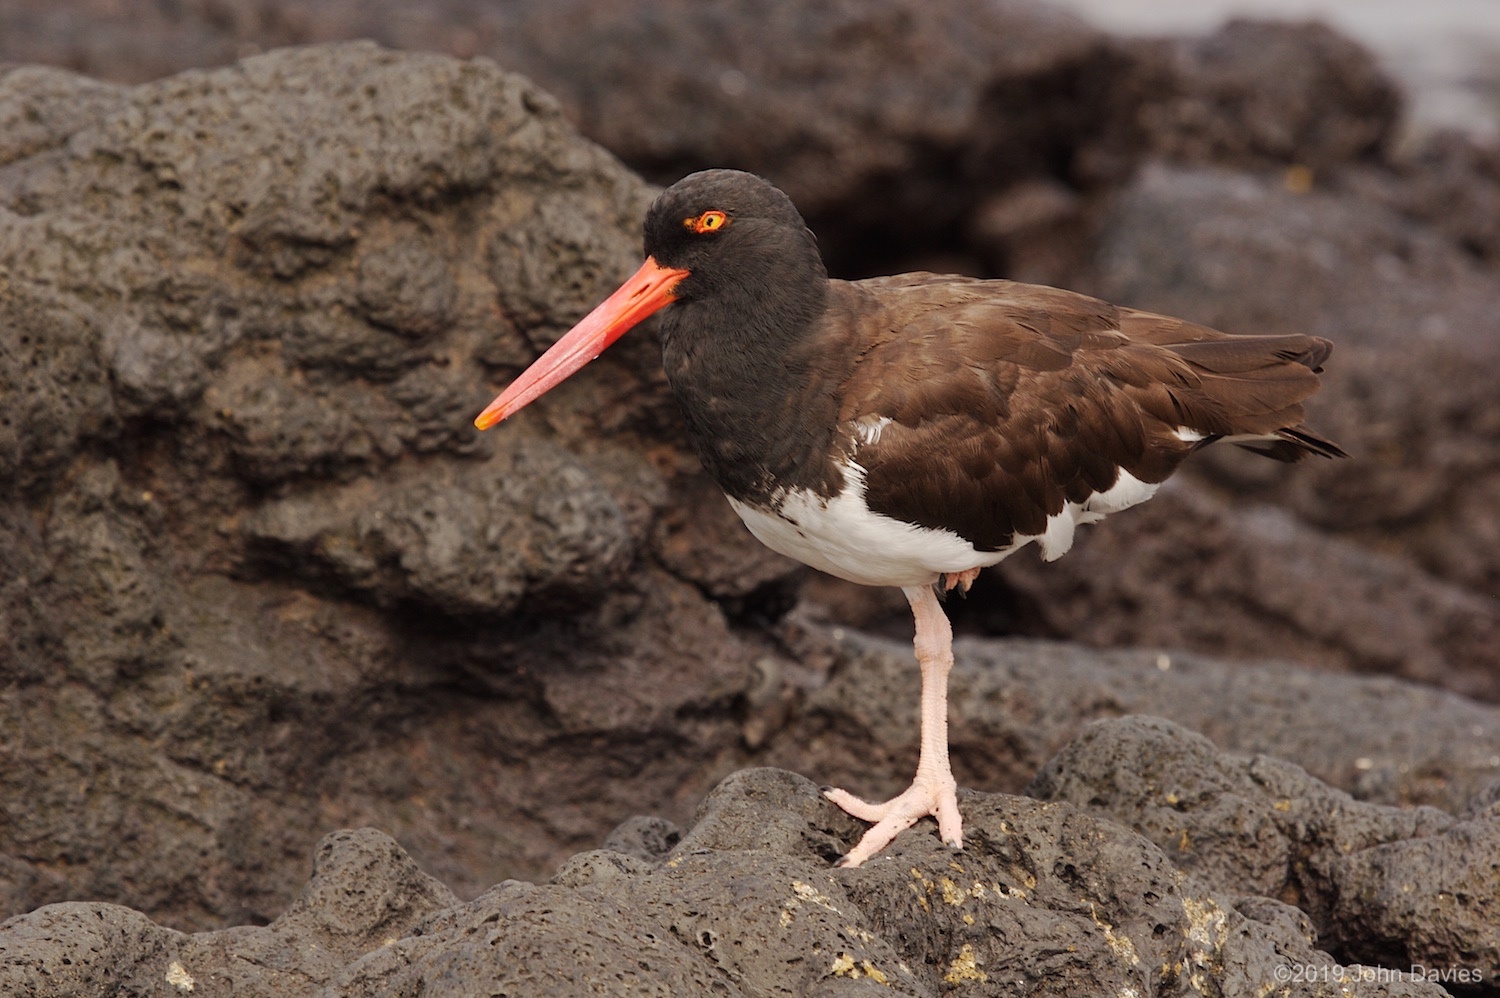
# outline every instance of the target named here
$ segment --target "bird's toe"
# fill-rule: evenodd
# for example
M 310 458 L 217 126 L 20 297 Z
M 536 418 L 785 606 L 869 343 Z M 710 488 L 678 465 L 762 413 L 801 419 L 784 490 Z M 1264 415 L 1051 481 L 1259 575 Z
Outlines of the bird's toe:
M 889 803 L 879 804 L 866 801 L 842 789 L 829 787 L 823 790 L 823 796 L 842 810 L 865 822 L 879 822 L 888 814 Z

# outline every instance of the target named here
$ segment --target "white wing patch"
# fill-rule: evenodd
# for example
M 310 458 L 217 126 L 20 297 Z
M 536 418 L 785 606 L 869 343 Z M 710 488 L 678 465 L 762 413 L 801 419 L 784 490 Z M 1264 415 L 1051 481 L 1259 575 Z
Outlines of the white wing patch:
M 1273 442 L 1283 439 L 1274 433 L 1268 434 L 1240 434 L 1223 436 L 1218 439 L 1226 443 L 1264 442 Z M 1207 435 L 1201 432 L 1185 426 L 1179 426 L 1173 431 L 1173 435 L 1185 442 L 1193 443 L 1208 439 Z
M 1092 495 L 1082 503 L 1068 502 L 1062 512 L 1049 517 L 1046 530 L 1039 538 L 1042 558 L 1049 562 L 1058 559 L 1071 548 L 1077 525 L 1097 522 L 1109 515 L 1150 499 L 1159 487 L 1159 483 L 1145 483 L 1122 468 L 1117 471 L 1116 481 L 1109 489 Z
M 853 424 L 856 439 L 861 446 L 871 445 L 878 442 L 885 428 L 894 421 L 889 417 L 883 416 L 862 417 Z

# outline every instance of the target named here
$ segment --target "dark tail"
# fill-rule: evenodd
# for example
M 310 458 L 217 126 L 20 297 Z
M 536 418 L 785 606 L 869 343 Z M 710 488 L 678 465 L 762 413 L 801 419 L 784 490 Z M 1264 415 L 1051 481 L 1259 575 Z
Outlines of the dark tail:
M 1303 427 L 1303 401 L 1319 390 L 1322 365 L 1332 353 L 1333 344 L 1325 338 L 1296 334 L 1269 336 L 1229 336 L 1172 344 L 1167 347 L 1194 366 L 1203 378 L 1203 390 L 1217 401 L 1232 430 L 1219 436 L 1245 449 L 1280 461 L 1295 462 L 1312 455 L 1328 458 L 1343 458 L 1348 456 L 1337 444 Z
M 1313 455 L 1328 458 L 1348 457 L 1338 445 L 1303 426 L 1303 402 L 1320 389 L 1319 373 L 1334 349 L 1332 342 L 1320 337 L 1298 334 L 1234 337 L 1208 327 L 1131 310 L 1122 310 L 1122 326 L 1133 339 L 1150 341 L 1186 360 L 1196 378 L 1192 388 L 1173 393 L 1175 414 L 1187 426 L 1206 435 L 1200 446 L 1222 439 L 1274 459 L 1291 462 Z

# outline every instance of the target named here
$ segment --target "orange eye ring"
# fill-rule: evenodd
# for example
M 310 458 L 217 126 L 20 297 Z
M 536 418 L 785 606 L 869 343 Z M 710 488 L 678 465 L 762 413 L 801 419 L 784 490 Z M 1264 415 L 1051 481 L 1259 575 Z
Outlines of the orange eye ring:
M 697 216 L 687 218 L 683 220 L 684 226 L 697 234 L 704 234 L 720 230 L 729 223 L 729 217 L 725 212 L 718 210 L 708 210 Z

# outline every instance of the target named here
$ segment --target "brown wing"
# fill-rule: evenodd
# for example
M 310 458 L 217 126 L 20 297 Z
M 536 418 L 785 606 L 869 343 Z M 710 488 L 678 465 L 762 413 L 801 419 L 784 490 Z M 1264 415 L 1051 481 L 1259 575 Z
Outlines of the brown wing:
M 1121 468 L 1145 482 L 1161 482 L 1199 445 L 1221 437 L 1253 437 L 1252 445 L 1282 459 L 1343 452 L 1301 428 L 1301 402 L 1319 388 L 1315 370 L 1332 348 L 1326 341 L 1306 336 L 1233 337 L 1199 325 L 1114 306 L 1070 291 L 999 281 L 978 281 L 921 274 L 834 287 L 842 316 L 861 330 L 863 354 L 844 388 L 841 416 L 854 446 L 856 428 L 886 417 L 877 439 L 858 448 L 872 510 L 906 521 L 956 531 L 984 551 L 1007 547 L 1014 534 L 1041 534 L 1047 517 L 1112 486 Z

